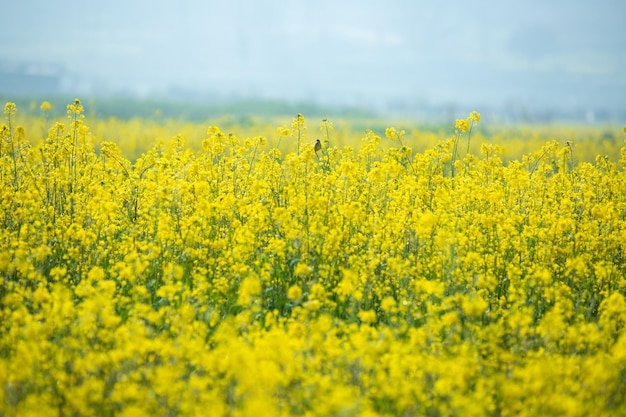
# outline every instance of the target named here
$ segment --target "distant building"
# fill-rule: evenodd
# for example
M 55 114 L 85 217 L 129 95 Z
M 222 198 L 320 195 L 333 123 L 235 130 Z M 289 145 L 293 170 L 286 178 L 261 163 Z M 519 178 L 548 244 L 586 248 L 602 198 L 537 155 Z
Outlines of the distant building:
M 13 64 L 0 62 L 0 95 L 53 95 L 61 92 L 63 73 L 60 67 L 45 64 L 29 63 Z

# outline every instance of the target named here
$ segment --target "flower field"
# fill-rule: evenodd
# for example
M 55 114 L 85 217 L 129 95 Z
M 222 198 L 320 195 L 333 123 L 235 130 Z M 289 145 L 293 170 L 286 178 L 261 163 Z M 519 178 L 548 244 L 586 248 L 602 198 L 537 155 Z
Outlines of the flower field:
M 68 119 L 21 118 L 14 103 L 6 103 L 0 134 L 0 276 L 0 416 L 57 415 L 126 416 L 414 416 L 610 416 L 626 414 L 626 132 L 591 141 L 535 136 L 521 140 L 484 134 L 478 112 L 456 121 L 453 135 L 418 134 L 389 127 L 382 133 L 335 128 L 326 118 L 317 126 L 299 115 L 281 126 L 264 125 L 241 136 L 213 126 L 192 126 L 160 141 L 152 121 L 93 121 L 95 131 L 85 123 L 83 105 L 77 100 L 68 106 Z

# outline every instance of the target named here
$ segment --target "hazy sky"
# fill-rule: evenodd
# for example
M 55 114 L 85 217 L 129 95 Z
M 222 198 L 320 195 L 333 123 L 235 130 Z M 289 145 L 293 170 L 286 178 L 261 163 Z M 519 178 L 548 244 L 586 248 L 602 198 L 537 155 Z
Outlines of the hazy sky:
M 279 1 L 122 0 L 65 2 L 22 0 L 3 2 L 3 23 L 0 27 L 0 62 L 54 63 L 87 81 L 96 80 L 96 88 L 126 89 L 142 93 L 164 92 L 173 86 L 203 92 L 297 99 L 313 99 L 323 102 L 370 102 L 395 100 L 420 101 L 433 104 L 450 102 L 499 104 L 513 99 L 544 106 L 626 107 L 626 2 L 621 0 L 431 1 Z

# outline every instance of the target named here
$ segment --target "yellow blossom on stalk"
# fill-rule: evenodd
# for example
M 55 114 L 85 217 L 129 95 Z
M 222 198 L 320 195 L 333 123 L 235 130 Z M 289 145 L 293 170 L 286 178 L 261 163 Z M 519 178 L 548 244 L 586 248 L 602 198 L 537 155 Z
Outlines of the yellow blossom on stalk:
M 294 270 L 294 275 L 298 277 L 303 278 L 307 277 L 312 273 L 312 269 L 311 266 L 310 266 L 305 263 L 299 263 Z
M 51 110 L 52 106 L 48 101 L 43 101 L 40 106 L 40 109 L 45 112 L 47 112 Z
M 67 269 L 62 267 L 56 266 L 50 270 L 50 277 L 54 280 L 60 280 L 64 278 L 67 272 Z
M 396 300 L 391 297 L 388 296 L 383 299 L 381 303 L 381 309 L 386 312 L 389 313 L 394 313 L 397 309 L 397 305 Z
M 293 302 L 297 302 L 301 299 L 302 295 L 302 290 L 299 286 L 295 285 L 289 288 L 287 294 L 288 298 Z
M 21 143 L 23 142 L 26 132 L 24 127 L 22 126 L 17 126 L 15 129 L 15 136 L 16 142 Z
M 455 128 L 459 130 L 461 133 L 465 133 L 469 131 L 470 127 L 470 121 L 467 119 L 457 119 L 455 124 Z
M 84 108 L 81 102 L 77 97 L 72 104 L 67 105 L 67 115 L 69 119 L 74 119 L 77 117 L 84 118 Z
M 207 129 L 206 134 L 210 136 L 218 135 L 221 134 L 221 131 L 219 127 L 215 126 L 209 126 Z
M 398 131 L 396 128 L 390 127 L 385 130 L 385 136 L 389 139 L 393 140 L 398 139 L 401 141 L 405 134 L 405 130 Z
M 314 312 L 316 312 L 320 309 L 322 305 L 320 301 L 321 300 L 314 299 L 312 300 L 308 300 L 305 304 L 304 302 L 304 307 L 308 310 Z
M 7 102 L 4 107 L 4 114 L 7 115 L 15 115 L 17 111 L 17 107 L 16 107 L 15 103 L 11 102 Z
M 330 132 L 334 132 L 334 126 L 332 122 L 328 119 L 323 119 L 321 123 L 320 124 L 320 130 L 322 134 L 324 137 L 324 141 L 327 145 L 330 140 Z
M 292 123 L 292 129 L 296 129 L 296 130 L 305 128 L 305 119 L 303 115 L 299 113 L 293 118 Z
M 376 315 L 374 311 L 372 310 L 362 310 L 358 312 L 358 317 L 360 321 L 366 324 L 372 324 L 376 322 Z
M 283 127 L 279 127 L 277 130 L 279 135 L 284 137 L 285 136 L 289 136 L 291 133 L 290 129 L 284 126 Z
M 90 270 L 87 277 L 89 281 L 94 282 L 98 282 L 102 281 L 105 277 L 105 273 L 103 269 L 101 267 L 97 266 Z
M 626 328 L 626 299 L 621 293 L 615 292 L 601 303 L 600 308 L 601 313 L 600 316 L 600 324 L 607 335 L 615 337 L 620 334 L 623 333 Z
M 272 148 L 268 153 L 269 156 L 277 160 L 279 160 L 280 159 L 282 155 L 281 151 L 277 148 Z
M 469 299 L 465 299 L 463 303 L 462 307 L 464 314 L 470 317 L 480 317 L 484 313 L 488 306 L 488 304 L 482 297 L 478 296 L 474 296 Z
M 248 277 L 243 280 L 240 286 L 239 291 L 238 304 L 242 305 L 246 305 L 250 303 L 260 294 L 262 289 L 260 281 L 254 277 Z
M 385 135 L 388 139 L 392 139 L 396 138 L 397 134 L 397 130 L 395 128 L 391 127 L 385 129 Z

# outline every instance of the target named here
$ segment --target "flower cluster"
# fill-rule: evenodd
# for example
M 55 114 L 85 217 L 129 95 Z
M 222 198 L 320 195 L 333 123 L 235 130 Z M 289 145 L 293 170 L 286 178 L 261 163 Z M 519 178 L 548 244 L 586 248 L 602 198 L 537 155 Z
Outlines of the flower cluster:
M 551 140 L 511 161 L 502 156 L 504 145 L 482 143 L 480 156 L 457 149 L 458 138 L 481 120 L 477 112 L 456 124 L 456 135 L 415 153 L 411 133 L 389 127 L 385 132 L 390 144 L 370 130 L 360 137 L 361 146 L 335 144 L 340 129 L 324 119 L 320 145 L 307 139 L 305 117 L 297 114 L 290 126 L 242 137 L 212 126 L 195 138 L 180 134 L 158 142 L 132 160 L 125 157 L 124 142 L 113 139 L 120 130 L 96 127 L 108 139 L 98 142 L 83 121 L 84 109 L 78 100 L 68 107 L 69 121 L 54 123 L 41 142 L 29 141 L 29 129 L 16 126 L 17 109 L 8 102 L 0 144 L 0 223 L 0 409 L 3 415 L 205 415 L 303 415 L 618 415 L 626 413 L 626 171 L 598 146 L 597 159 L 580 161 L 572 145 Z M 135 137 L 145 135 L 137 123 Z

